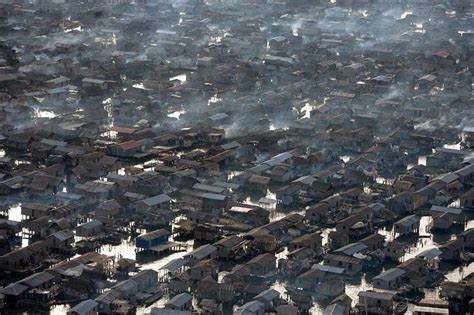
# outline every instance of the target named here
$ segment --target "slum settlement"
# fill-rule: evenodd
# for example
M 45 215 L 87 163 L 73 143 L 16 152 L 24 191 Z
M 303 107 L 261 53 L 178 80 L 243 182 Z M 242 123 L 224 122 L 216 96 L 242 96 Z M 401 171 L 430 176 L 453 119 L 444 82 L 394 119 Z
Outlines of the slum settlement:
M 9 314 L 124 315 L 128 314 L 175 315 L 208 314 L 262 315 L 333 314 L 474 314 L 474 89 L 471 68 L 474 64 L 473 8 L 471 0 L 238 0 L 0 0 L 0 313 Z

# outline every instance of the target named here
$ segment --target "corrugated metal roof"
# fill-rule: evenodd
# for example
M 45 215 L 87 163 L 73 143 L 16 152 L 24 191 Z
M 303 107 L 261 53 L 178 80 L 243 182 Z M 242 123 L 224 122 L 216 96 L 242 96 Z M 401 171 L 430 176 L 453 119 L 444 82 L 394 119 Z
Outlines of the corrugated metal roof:
M 69 312 L 74 312 L 78 314 L 79 315 L 83 315 L 87 314 L 97 306 L 99 304 L 95 301 L 90 299 L 83 301 L 71 308 Z
M 167 195 L 165 194 L 161 194 L 159 195 L 142 200 L 142 202 L 146 204 L 148 206 L 152 206 L 157 205 L 168 202 L 172 199 Z
M 172 305 L 180 308 L 191 300 L 192 300 L 192 296 L 190 294 L 186 293 L 182 293 L 175 296 L 169 300 L 168 305 Z
M 400 277 L 406 273 L 406 271 L 402 269 L 398 268 L 391 268 L 375 277 L 372 279 L 376 280 L 391 281 L 399 277 Z

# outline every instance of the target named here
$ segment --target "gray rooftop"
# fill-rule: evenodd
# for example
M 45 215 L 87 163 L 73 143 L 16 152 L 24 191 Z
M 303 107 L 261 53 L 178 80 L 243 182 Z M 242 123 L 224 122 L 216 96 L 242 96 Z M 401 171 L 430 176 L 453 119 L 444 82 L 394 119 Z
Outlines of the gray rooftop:
M 377 280 L 390 281 L 395 280 L 395 279 L 400 277 L 406 273 L 406 271 L 400 268 L 391 268 L 375 277 L 372 279 Z

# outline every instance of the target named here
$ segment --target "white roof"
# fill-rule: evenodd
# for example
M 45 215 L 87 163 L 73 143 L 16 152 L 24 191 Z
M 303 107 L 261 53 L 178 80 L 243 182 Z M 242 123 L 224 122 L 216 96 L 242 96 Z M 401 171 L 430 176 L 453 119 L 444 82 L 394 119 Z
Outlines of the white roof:
M 266 164 L 270 166 L 274 166 L 280 164 L 293 157 L 294 156 L 290 153 L 288 152 L 284 152 L 279 154 L 264 162 L 264 164 Z
M 418 254 L 417 257 L 425 258 L 430 259 L 434 258 L 442 254 L 442 251 L 435 247 L 433 248 L 427 249 Z
M 428 74 L 423 76 L 418 80 L 423 80 L 430 81 L 430 82 L 435 80 L 436 78 L 437 77 L 431 74 Z
M 71 130 L 73 131 L 85 125 L 83 124 L 85 123 L 75 122 L 63 122 L 65 123 L 60 123 L 59 125 L 62 129 L 67 130 Z
M 178 258 L 169 262 L 159 269 L 162 270 L 169 270 L 167 271 L 173 272 L 177 270 L 186 265 L 187 262 L 188 261 L 182 258 Z
M 379 75 L 372 79 L 376 81 L 386 82 L 390 82 L 392 78 L 388 76 L 384 75 Z
M 368 246 L 364 244 L 356 242 L 357 243 L 352 243 L 335 250 L 335 252 L 341 252 L 347 255 L 351 256 L 356 253 L 363 251 L 368 248 Z
M 204 258 L 208 256 L 214 252 L 218 249 L 214 246 L 210 244 L 205 244 L 194 250 L 186 255 L 188 257 L 192 257 L 199 260 Z
M 273 55 L 267 55 L 265 58 L 265 60 L 274 61 L 279 61 L 288 63 L 292 63 L 293 62 L 293 58 L 286 57 L 282 57 Z
M 230 116 L 224 113 L 219 113 L 209 117 L 210 120 L 216 121 L 224 119 Z
M 311 269 L 318 270 L 325 272 L 333 273 L 338 274 L 343 274 L 344 272 L 344 268 L 340 268 L 327 265 L 315 264 L 314 264 Z
M 269 169 L 270 167 L 269 165 L 265 164 L 261 164 L 254 166 L 248 169 L 247 171 L 254 173 L 261 173 Z
M 267 204 L 276 204 L 277 202 L 277 200 L 269 198 L 263 197 L 261 198 L 260 198 L 258 202 L 260 203 Z
M 307 185 L 312 185 L 315 180 L 316 180 L 313 176 L 309 175 L 305 176 L 300 177 L 292 182 L 293 183 L 300 182 Z
M 95 84 L 102 84 L 106 82 L 106 81 L 98 79 L 90 78 L 85 78 L 81 81 L 84 82 Z
M 175 35 L 178 33 L 174 31 L 164 30 L 156 30 L 156 33 L 159 34 L 171 35 Z
M 474 133 L 474 126 L 467 126 L 463 128 L 463 132 L 468 133 Z
M 253 207 L 247 207 L 237 206 L 233 206 L 228 210 L 231 212 L 247 213 L 256 209 Z
M 346 68 L 357 69 L 364 67 L 364 65 L 360 63 L 355 63 L 345 66 Z
M 72 193 L 65 192 L 59 191 L 61 192 L 56 193 L 56 197 L 64 198 L 74 200 L 79 200 L 84 197 L 83 195 Z
M 47 81 L 44 83 L 50 83 L 57 84 L 69 81 L 70 80 L 69 78 L 64 76 L 61 76 Z
M 406 271 L 400 268 L 391 268 L 375 277 L 372 279 L 376 279 L 386 281 L 390 281 L 395 279 L 405 274 L 407 272 Z
M 409 215 L 394 223 L 397 224 L 406 225 L 410 225 L 420 221 L 420 218 L 418 216 L 414 215 Z
M 449 309 L 444 308 L 440 308 L 421 306 L 415 306 L 413 309 L 414 314 L 416 312 L 427 314 L 449 314 Z
M 280 35 L 281 36 L 276 36 L 269 39 L 272 40 L 278 41 L 280 42 L 286 40 L 286 39 L 285 37 Z

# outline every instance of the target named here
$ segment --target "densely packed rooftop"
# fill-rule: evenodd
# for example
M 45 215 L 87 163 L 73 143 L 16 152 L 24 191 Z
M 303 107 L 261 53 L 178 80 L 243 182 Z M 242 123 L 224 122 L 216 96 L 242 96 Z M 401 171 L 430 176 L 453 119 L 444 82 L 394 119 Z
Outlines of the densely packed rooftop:
M 473 8 L 470 0 L 331 0 L 299 1 L 247 0 L 0 0 L 0 312 L 36 314 L 240 314 L 474 314 L 474 117 L 472 73 Z

